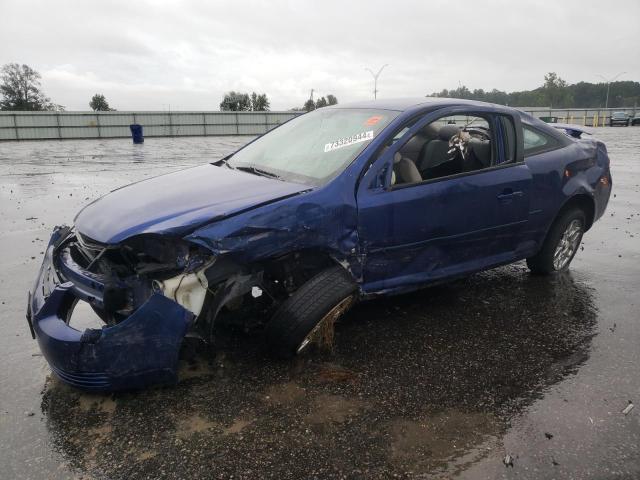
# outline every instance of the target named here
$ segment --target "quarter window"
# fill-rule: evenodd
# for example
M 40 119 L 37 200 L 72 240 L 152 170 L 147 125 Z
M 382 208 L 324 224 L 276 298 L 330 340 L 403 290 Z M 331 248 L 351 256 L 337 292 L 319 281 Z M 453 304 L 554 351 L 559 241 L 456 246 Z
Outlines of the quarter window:
M 525 156 L 532 155 L 555 149 L 559 146 L 558 141 L 552 137 L 530 127 L 523 125 L 523 130 L 524 152 Z

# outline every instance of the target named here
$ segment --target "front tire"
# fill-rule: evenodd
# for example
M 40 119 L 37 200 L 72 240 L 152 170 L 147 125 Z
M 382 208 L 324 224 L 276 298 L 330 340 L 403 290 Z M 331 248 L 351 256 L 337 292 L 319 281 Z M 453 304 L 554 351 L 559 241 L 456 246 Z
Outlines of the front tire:
M 333 326 L 336 320 L 352 306 L 357 299 L 357 286 L 345 270 L 339 266 L 334 266 L 323 271 L 303 284 L 293 295 L 283 302 L 267 325 L 265 331 L 265 339 L 270 352 L 281 358 L 290 358 L 301 353 L 314 343 L 331 343 L 333 339 Z
M 554 223 L 549 231 L 541 249 L 536 255 L 527 259 L 527 264 L 532 273 L 539 274 L 548 274 L 567 270 L 578 249 L 584 233 L 586 222 L 586 217 L 584 211 L 579 208 L 571 208 L 559 216 Z

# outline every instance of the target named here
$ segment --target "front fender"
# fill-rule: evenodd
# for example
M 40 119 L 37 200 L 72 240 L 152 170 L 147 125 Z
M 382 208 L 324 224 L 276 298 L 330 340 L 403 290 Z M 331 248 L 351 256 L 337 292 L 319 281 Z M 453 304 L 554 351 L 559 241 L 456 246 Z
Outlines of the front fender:
M 356 279 L 361 276 L 357 222 L 357 208 L 353 196 L 349 197 L 347 188 L 339 179 L 335 184 L 331 184 L 302 196 L 294 197 L 249 211 L 211 224 L 197 230 L 184 239 L 201 245 L 212 251 L 217 257 L 229 257 L 239 264 L 247 265 L 297 251 L 307 250 L 325 252 L 347 267 Z

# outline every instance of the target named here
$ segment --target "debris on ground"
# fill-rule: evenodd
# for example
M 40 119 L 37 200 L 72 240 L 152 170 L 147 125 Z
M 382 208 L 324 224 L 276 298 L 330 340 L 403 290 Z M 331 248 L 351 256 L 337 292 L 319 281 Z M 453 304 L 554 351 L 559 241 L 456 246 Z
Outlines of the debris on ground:
M 544 434 L 547 439 L 552 439 L 554 435 L 550 433 L 546 432 Z
M 631 412 L 631 411 L 634 407 L 634 404 L 629 400 L 628 404 L 622 411 L 623 414 L 626 415 Z
M 316 378 L 320 381 L 324 383 L 343 382 L 351 382 L 355 380 L 356 374 L 352 371 L 343 367 L 333 364 L 326 364 L 321 367 Z
M 510 454 L 506 454 L 503 460 L 504 465 L 507 467 L 512 467 L 512 469 L 514 465 L 513 461 L 513 457 Z

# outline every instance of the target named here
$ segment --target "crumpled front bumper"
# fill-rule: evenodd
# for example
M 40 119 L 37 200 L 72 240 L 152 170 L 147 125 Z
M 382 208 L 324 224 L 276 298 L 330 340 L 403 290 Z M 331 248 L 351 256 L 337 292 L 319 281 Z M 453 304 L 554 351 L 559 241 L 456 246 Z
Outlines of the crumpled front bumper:
M 179 350 L 184 337 L 194 319 L 194 314 L 160 293 L 154 293 L 135 312 L 115 326 L 78 331 L 67 324 L 76 303 L 80 300 L 98 305 L 102 304 L 101 294 L 105 289 L 98 279 L 89 277 L 78 271 L 70 282 L 56 263 L 59 246 L 70 233 L 69 227 L 56 227 L 49 242 L 41 268 L 28 299 L 27 318 L 32 334 L 37 340 L 44 356 L 53 370 L 61 380 L 76 387 L 94 391 L 109 391 L 140 388 L 154 384 L 176 383 Z

